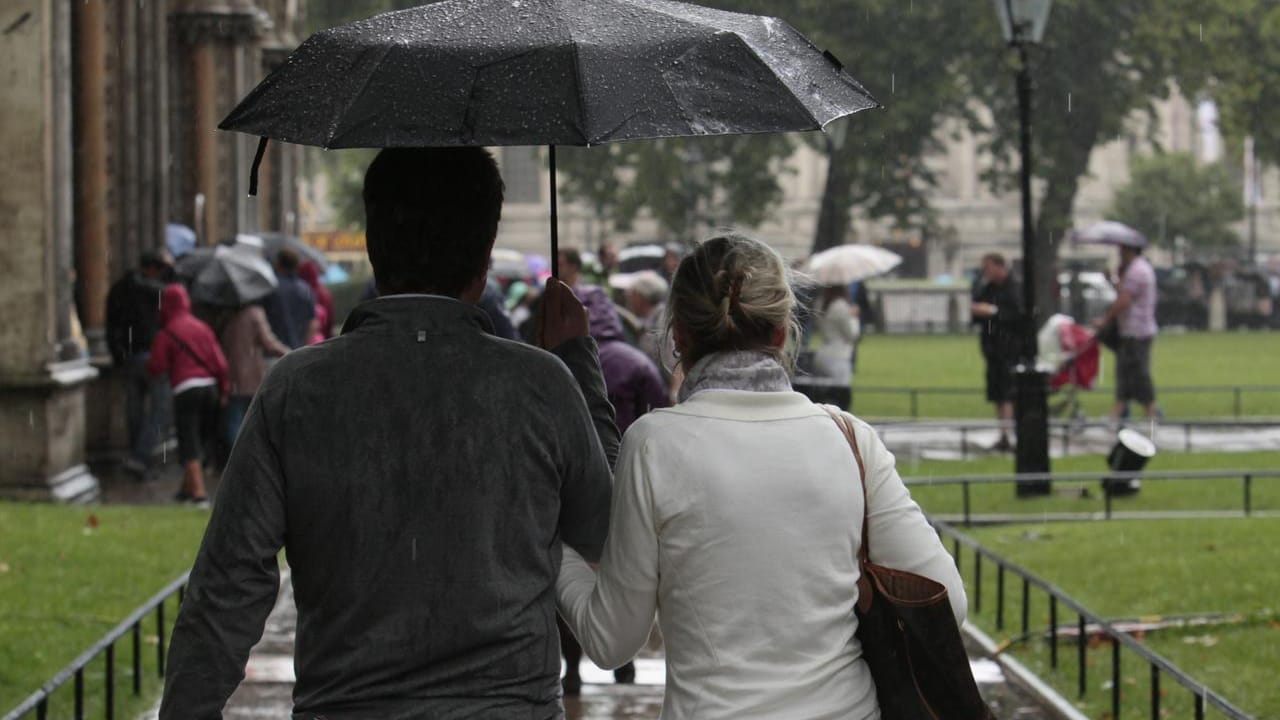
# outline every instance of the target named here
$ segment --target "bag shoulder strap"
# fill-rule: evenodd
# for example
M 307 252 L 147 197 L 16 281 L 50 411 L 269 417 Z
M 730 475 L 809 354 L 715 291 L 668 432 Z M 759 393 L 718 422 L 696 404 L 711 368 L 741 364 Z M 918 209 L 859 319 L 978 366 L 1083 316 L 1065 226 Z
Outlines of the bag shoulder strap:
M 834 406 L 830 405 L 822 405 L 823 409 L 829 414 L 841 431 L 852 451 L 857 466 L 864 503 L 864 508 L 859 555 L 860 565 L 869 562 L 869 543 L 868 524 L 869 506 L 866 483 L 866 474 L 864 462 L 857 443 L 852 423 L 846 414 Z
M 161 330 L 165 333 L 187 353 L 206 371 L 210 373 L 210 377 L 217 379 L 219 374 L 208 366 L 209 365 L 186 343 L 174 333 L 166 327 Z

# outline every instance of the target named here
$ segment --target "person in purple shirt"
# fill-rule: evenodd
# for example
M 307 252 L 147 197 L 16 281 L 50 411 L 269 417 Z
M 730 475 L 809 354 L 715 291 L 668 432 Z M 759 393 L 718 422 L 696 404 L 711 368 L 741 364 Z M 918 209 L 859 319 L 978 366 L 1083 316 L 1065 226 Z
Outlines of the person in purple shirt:
M 1117 285 L 1118 297 L 1094 324 L 1100 329 L 1115 319 L 1118 324 L 1120 338 L 1116 353 L 1116 394 L 1110 417 L 1113 425 L 1117 424 L 1128 403 L 1133 400 L 1142 405 L 1148 419 L 1156 416 L 1155 391 L 1150 369 L 1152 343 L 1157 332 L 1155 316 L 1157 286 L 1154 270 L 1142 253 L 1141 247 L 1130 245 L 1120 245 L 1120 280 Z

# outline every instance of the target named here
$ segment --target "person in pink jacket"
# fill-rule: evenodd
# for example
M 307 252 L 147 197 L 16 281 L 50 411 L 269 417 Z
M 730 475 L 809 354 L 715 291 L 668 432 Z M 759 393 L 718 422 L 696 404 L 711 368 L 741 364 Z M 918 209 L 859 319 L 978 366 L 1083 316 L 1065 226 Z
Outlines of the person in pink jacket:
M 160 309 L 161 328 L 154 337 L 146 370 L 151 375 L 168 374 L 173 393 L 174 419 L 178 437 L 179 456 L 184 472 L 182 485 L 176 497 L 178 501 L 202 506 L 207 504 L 203 473 L 203 464 L 207 444 L 214 440 L 220 406 L 225 403 L 229 389 L 228 366 L 212 328 L 192 314 L 190 300 L 185 287 L 175 283 L 165 287 L 161 294 Z

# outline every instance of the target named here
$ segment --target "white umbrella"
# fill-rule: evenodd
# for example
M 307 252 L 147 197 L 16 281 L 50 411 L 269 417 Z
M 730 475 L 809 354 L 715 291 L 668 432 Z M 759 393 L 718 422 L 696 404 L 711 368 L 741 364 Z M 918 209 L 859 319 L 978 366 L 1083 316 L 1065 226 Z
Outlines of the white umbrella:
M 847 244 L 828 249 L 812 256 L 808 264 L 809 273 L 822 285 L 842 285 L 887 273 L 901 263 L 902 258 L 895 253 L 876 246 L 857 244 Z
M 1115 221 L 1101 221 L 1090 226 L 1082 231 L 1077 231 L 1072 235 L 1077 243 L 1105 244 L 1138 248 L 1143 248 L 1148 244 L 1146 238 L 1137 230 L 1125 224 Z

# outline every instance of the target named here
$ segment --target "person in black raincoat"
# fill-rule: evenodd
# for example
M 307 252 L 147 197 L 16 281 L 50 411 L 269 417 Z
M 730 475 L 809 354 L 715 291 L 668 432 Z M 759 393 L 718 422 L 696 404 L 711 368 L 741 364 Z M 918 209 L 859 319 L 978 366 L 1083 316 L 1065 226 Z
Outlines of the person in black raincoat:
M 1013 420 L 1014 386 L 1012 368 L 1020 353 L 1022 338 L 1019 330 L 1022 326 L 1021 291 L 1017 283 L 1011 275 L 1004 257 L 997 252 L 983 256 L 979 281 L 975 285 L 971 306 L 972 322 L 980 327 L 980 346 L 986 365 L 986 399 L 995 405 L 997 418 L 1000 423 L 1000 438 L 993 449 L 1007 451 L 1013 448 L 1009 435 Z

